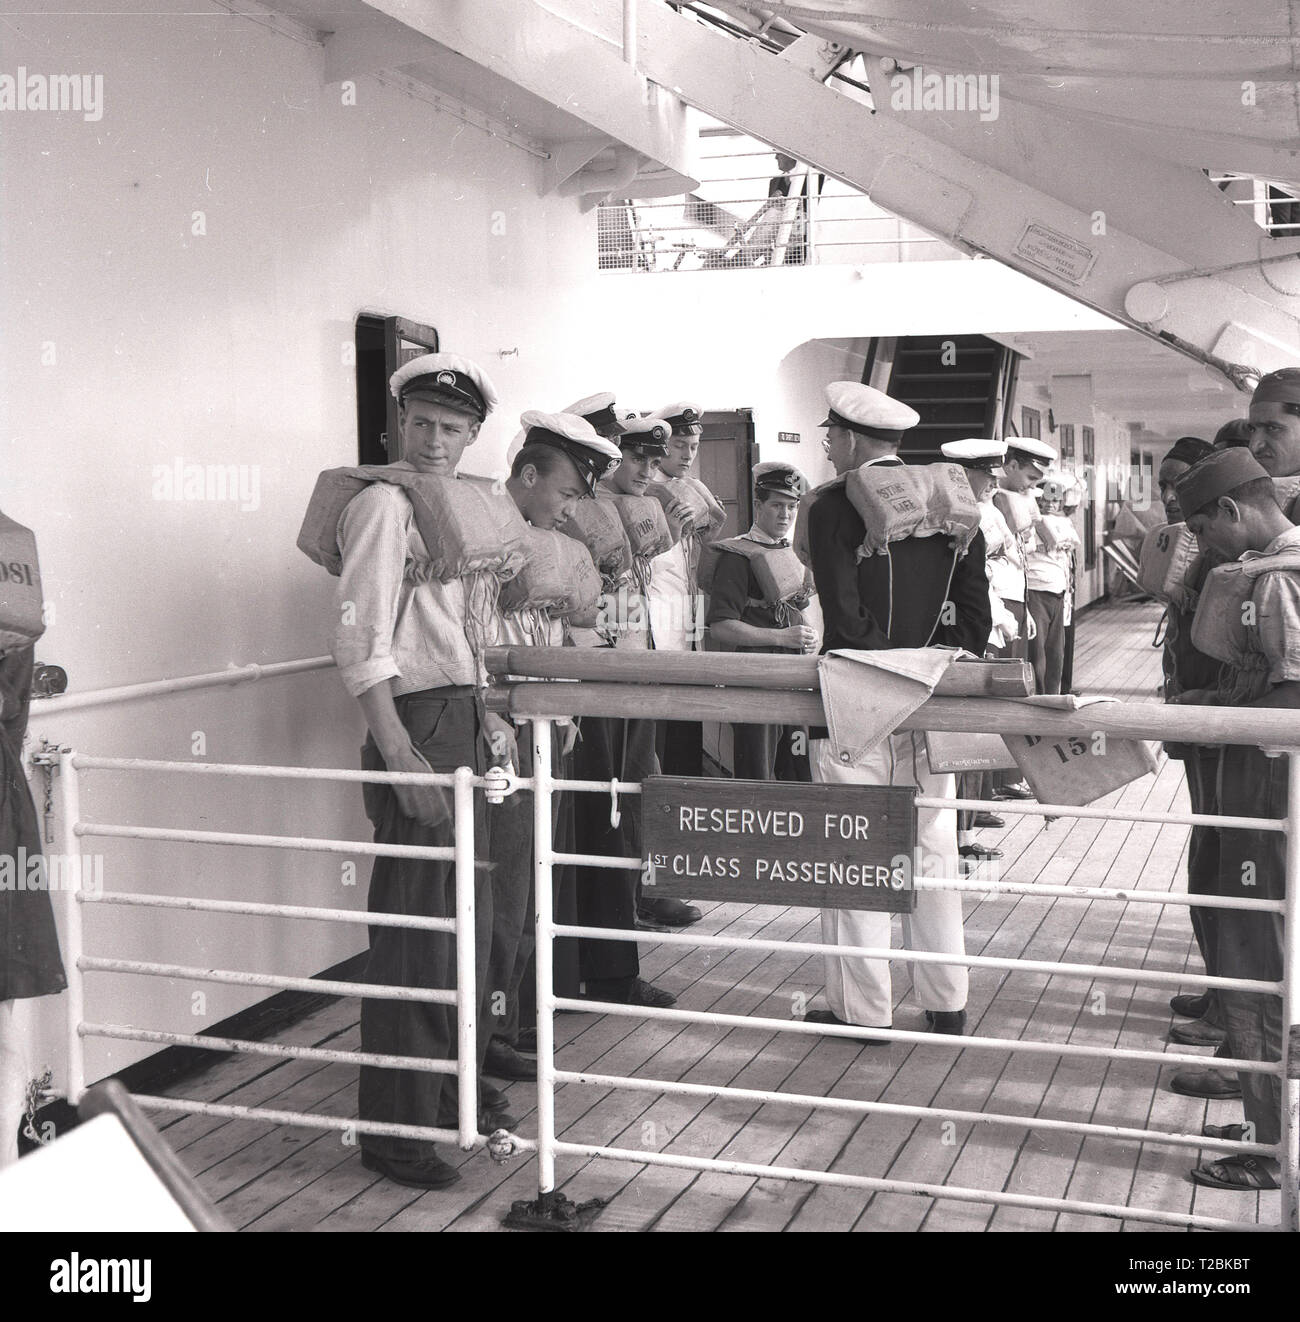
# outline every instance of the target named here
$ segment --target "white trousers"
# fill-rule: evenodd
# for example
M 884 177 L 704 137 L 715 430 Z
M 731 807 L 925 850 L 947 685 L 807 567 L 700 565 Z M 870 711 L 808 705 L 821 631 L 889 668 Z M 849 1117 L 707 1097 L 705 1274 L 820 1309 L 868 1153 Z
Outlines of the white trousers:
M 861 760 L 851 763 L 838 762 L 827 739 L 809 741 L 812 780 L 831 784 L 914 785 L 923 795 L 951 797 L 955 794 L 955 775 L 930 773 L 922 734 L 893 733 Z M 890 962 L 874 958 L 824 956 L 826 991 L 830 1011 L 846 1022 L 875 1027 L 890 1027 L 892 1020 Z M 905 949 L 957 954 L 965 954 L 960 891 L 918 891 L 914 913 L 901 917 Z M 956 839 L 956 809 L 917 808 L 918 875 L 960 877 Z M 821 916 L 823 941 L 847 946 L 886 947 L 891 946 L 891 913 L 871 910 L 823 909 Z M 967 967 L 924 962 L 911 965 L 916 998 L 924 1009 L 953 1012 L 965 1008 L 968 990 Z

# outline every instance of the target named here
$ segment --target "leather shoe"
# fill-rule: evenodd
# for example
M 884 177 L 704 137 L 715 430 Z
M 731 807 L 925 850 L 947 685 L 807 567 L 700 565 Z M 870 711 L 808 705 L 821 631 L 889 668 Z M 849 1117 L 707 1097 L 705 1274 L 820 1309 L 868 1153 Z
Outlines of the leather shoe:
M 842 1020 L 829 1010 L 813 1010 L 805 1013 L 804 1021 L 810 1023 L 827 1024 L 850 1027 L 861 1027 Z M 890 1039 L 886 1039 L 863 1036 L 841 1039 L 866 1045 L 873 1046 L 890 1045 Z
M 516 1051 L 523 1053 L 536 1055 L 537 1049 L 537 1031 L 534 1026 L 526 1029 L 522 1029 L 518 1032 L 514 1046 Z
M 698 908 L 679 899 L 667 897 L 642 898 L 637 905 L 637 917 L 646 922 L 659 922 L 674 928 L 690 925 L 701 920 L 702 912 Z
M 1168 1035 L 1170 1040 L 1183 1045 L 1196 1046 L 1218 1046 L 1226 1040 L 1226 1033 L 1224 1029 L 1205 1020 L 1194 1020 L 1172 1026 Z
M 483 1068 L 485 1073 L 504 1080 L 537 1080 L 537 1066 L 535 1061 L 524 1057 L 513 1047 L 501 1041 L 492 1040 L 486 1050 Z
M 1004 853 L 997 849 L 978 844 L 959 845 L 958 852 L 963 860 L 979 863 L 1002 858 Z
M 975 813 L 972 822 L 973 827 L 977 829 L 983 828 L 998 829 L 1005 827 L 1005 819 L 993 813 L 982 811 Z
M 1246 1141 L 1246 1125 L 1242 1123 L 1231 1123 L 1224 1125 L 1217 1125 L 1206 1123 L 1202 1128 L 1202 1135 L 1215 1140 L 1241 1142 Z
M 480 1076 L 478 1082 L 479 1104 L 482 1109 L 489 1112 L 505 1110 L 509 1105 L 509 1100 L 505 1093 L 489 1083 Z
M 1181 1095 L 1215 1100 L 1241 1098 L 1241 1091 L 1237 1076 L 1207 1067 L 1180 1070 L 1171 1078 L 1169 1086 L 1172 1091 Z
M 362 1165 L 392 1181 L 410 1187 L 433 1189 L 445 1189 L 459 1182 L 462 1178 L 459 1171 L 434 1155 L 415 1161 L 400 1161 L 387 1159 L 363 1149 L 361 1156 Z
M 1172 1012 L 1181 1017 L 1191 1019 L 1201 1019 L 1208 1012 L 1210 999 L 1208 992 L 1198 994 L 1180 994 L 1172 997 L 1169 1004 Z
M 995 800 L 1033 800 L 1035 796 L 1024 780 L 1020 782 L 1002 786 L 995 790 L 993 796 Z
M 580 999 L 657 1008 L 668 1008 L 676 1004 L 676 996 L 639 978 L 627 979 L 589 980 L 580 994 Z
M 933 1032 L 955 1035 L 964 1035 L 967 1021 L 967 1014 L 964 1009 L 956 1011 L 935 1011 L 925 1010 L 925 1016 L 928 1025 Z

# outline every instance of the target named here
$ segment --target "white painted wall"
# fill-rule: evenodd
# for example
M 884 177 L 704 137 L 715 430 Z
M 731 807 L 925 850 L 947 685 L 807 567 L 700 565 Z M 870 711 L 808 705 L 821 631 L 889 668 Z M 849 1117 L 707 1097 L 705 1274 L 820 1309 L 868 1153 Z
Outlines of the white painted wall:
M 504 401 L 466 461 L 471 472 L 497 472 L 524 407 L 554 408 L 603 387 L 641 409 L 692 397 L 708 408 L 754 407 L 763 457 L 791 457 L 815 481 L 829 475 L 820 451 L 821 383 L 860 372 L 860 346 L 870 335 L 1087 328 L 1105 320 L 988 261 L 648 277 L 595 271 L 595 221 L 571 200 L 540 196 L 537 159 L 414 100 L 363 79 L 355 107 L 321 81 L 321 52 L 215 6 L 187 18 L 10 18 L 5 65 L 104 74 L 105 115 L 93 125 L 76 116 L 9 116 L 0 139 L 7 202 L 0 216 L 6 332 L 0 363 L 5 512 L 36 529 L 53 620 L 37 657 L 66 667 L 74 691 L 323 653 L 330 635 L 333 582 L 293 547 L 316 472 L 356 460 L 354 373 L 345 356 L 359 312 L 396 313 L 438 326 L 446 348 L 476 357 L 496 380 Z M 352 767 L 364 733 L 358 709 L 330 672 L 33 719 L 32 732 L 100 755 Z M 369 830 L 353 788 L 88 773 L 82 811 L 88 820 L 368 839 Z M 363 930 L 101 908 L 86 912 L 89 951 L 165 962 L 311 974 L 364 947 Z M 368 866 L 347 887 L 337 858 L 268 851 L 89 841 L 103 857 L 107 888 L 362 907 Z M 260 996 L 210 984 L 90 974 L 88 1017 L 196 1033 Z M 157 500 L 155 468 L 177 462 L 244 465 L 258 480 L 256 509 L 225 502 Z M 24 1006 L 39 1028 L 34 1064 L 60 1064 L 59 1000 Z M 150 1049 L 95 1040 L 87 1044 L 91 1080 L 121 1068 Z M 776 443 L 777 430 L 800 431 L 799 449 Z

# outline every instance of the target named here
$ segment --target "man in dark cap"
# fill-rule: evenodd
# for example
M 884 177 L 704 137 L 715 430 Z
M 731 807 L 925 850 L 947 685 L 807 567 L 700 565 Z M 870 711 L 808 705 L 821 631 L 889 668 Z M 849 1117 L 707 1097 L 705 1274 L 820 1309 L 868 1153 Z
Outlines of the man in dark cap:
M 753 471 L 754 521 L 746 535 L 712 544 L 708 553 L 718 555 L 711 583 L 706 621 L 712 643 L 741 652 L 809 653 L 816 650 L 818 634 L 803 614 L 813 593 L 809 582 L 800 596 L 778 602 L 768 600 L 756 575 L 755 560 L 766 548 L 781 551 L 799 566 L 789 542 L 800 500 L 809 487 L 799 470 L 780 462 L 759 463 Z M 788 726 L 739 723 L 732 725 L 733 769 L 736 778 L 810 781 L 805 729 Z
M 1179 504 L 1198 540 L 1228 560 L 1240 560 L 1255 582 L 1239 635 L 1234 629 L 1233 644 L 1241 649 L 1240 659 L 1225 666 L 1216 690 L 1188 690 L 1177 699 L 1185 703 L 1297 709 L 1300 703 L 1300 534 L 1280 509 L 1268 473 L 1248 452 L 1232 447 L 1193 464 L 1175 483 Z M 1219 810 L 1223 815 L 1287 818 L 1288 758 L 1268 758 L 1260 748 L 1227 744 L 1221 749 Z M 1217 972 L 1226 977 L 1281 981 L 1284 967 L 1282 914 L 1225 909 L 1217 915 Z M 1276 832 L 1225 828 L 1220 831 L 1220 886 L 1224 895 L 1261 900 L 1283 900 L 1286 888 L 1285 838 Z M 1279 996 L 1227 989 L 1220 992 L 1229 1056 L 1246 1060 L 1279 1061 L 1282 1050 L 1282 1004 Z M 1239 1076 L 1246 1125 L 1204 1126 L 1207 1137 L 1273 1143 L 1280 1141 L 1283 1082 L 1277 1075 L 1243 1071 Z M 1197 1183 L 1246 1192 L 1279 1187 L 1279 1162 L 1270 1157 L 1236 1153 L 1193 1169 Z
M 1249 448 L 1252 437 L 1252 428 L 1248 419 L 1234 419 L 1222 425 L 1216 433 L 1213 442 L 1213 450 L 1237 447 Z
M 1250 451 L 1268 475 L 1276 479 L 1300 477 L 1300 369 L 1285 368 L 1262 377 L 1251 398 L 1249 424 L 1251 430 Z M 1279 503 L 1293 523 L 1300 514 L 1300 481 L 1279 485 Z
M 1193 648 L 1190 636 L 1195 607 L 1172 601 L 1166 607 L 1163 664 L 1165 701 L 1174 703 L 1186 690 L 1214 688 L 1221 663 Z M 1173 1026 L 1169 1038 L 1182 1045 L 1212 1046 L 1226 1055 L 1226 1034 L 1216 991 L 1209 990 L 1199 994 L 1181 994 L 1170 999 L 1173 1012 L 1193 1022 Z M 1220 753 L 1219 746 L 1166 743 L 1165 750 L 1172 759 L 1183 761 L 1192 813 L 1214 815 L 1217 811 L 1216 782 Z M 1214 452 L 1210 444 L 1197 437 L 1181 437 L 1162 459 L 1157 473 L 1160 498 L 1169 524 L 1184 523 L 1175 483 L 1195 463 Z M 1219 836 L 1216 827 L 1193 826 L 1188 851 L 1188 893 L 1195 895 L 1217 895 L 1219 875 Z M 1214 1099 L 1235 1098 L 1241 1094 L 1236 1077 L 1211 1068 L 1191 1067 L 1174 1074 L 1170 1086 L 1177 1093 Z M 1215 945 L 1217 909 L 1192 907 L 1189 918 L 1208 976 L 1218 974 Z M 1203 551 L 1188 587 L 1191 593 L 1198 593 L 1210 569 L 1223 561 L 1211 552 Z

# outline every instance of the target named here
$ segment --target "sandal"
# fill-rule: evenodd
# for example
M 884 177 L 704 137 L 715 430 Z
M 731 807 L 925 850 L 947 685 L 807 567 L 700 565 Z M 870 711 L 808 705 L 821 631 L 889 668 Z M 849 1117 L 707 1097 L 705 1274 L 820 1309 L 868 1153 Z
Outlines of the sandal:
M 1253 1156 L 1235 1155 L 1217 1160 L 1192 1170 L 1191 1175 L 1194 1182 L 1217 1188 L 1242 1192 L 1272 1191 L 1281 1188 L 1277 1176 L 1263 1158 Z

